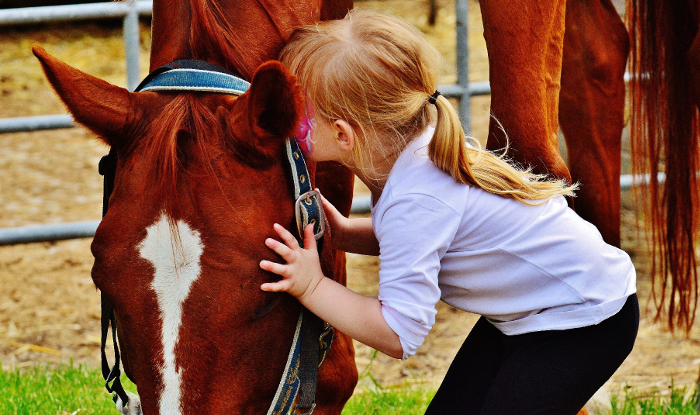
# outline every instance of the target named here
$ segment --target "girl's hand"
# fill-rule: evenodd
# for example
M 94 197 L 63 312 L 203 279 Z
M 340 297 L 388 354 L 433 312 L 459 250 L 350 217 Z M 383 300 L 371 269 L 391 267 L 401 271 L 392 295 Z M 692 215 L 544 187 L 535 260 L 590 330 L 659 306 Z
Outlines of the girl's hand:
M 346 239 L 346 230 L 349 225 L 348 223 L 349 219 L 344 216 L 336 209 L 334 205 L 321 194 L 321 199 L 325 215 L 328 221 L 332 234 L 332 239 L 334 243 Z
M 272 272 L 283 277 L 281 281 L 262 284 L 261 290 L 271 292 L 287 292 L 297 298 L 301 302 L 309 296 L 324 277 L 321 268 L 312 223 L 304 229 L 304 243 L 307 248 L 302 248 L 292 234 L 279 224 L 275 224 L 273 227 L 283 242 L 270 238 L 265 241 L 266 245 L 285 260 L 286 264 L 275 263 L 267 260 L 260 261 L 260 267 L 264 270 Z
M 322 204 L 331 229 L 331 238 L 334 249 L 346 252 L 375 256 L 379 255 L 379 244 L 373 231 L 371 218 L 348 218 L 344 216 L 324 197 L 321 195 Z
M 260 268 L 275 273 L 283 277 L 281 281 L 261 284 L 262 291 L 279 292 L 288 292 L 294 296 L 313 313 L 339 330 L 362 342 L 391 356 L 398 358 L 403 357 L 403 350 L 399 337 L 389 326 L 384 319 L 380 302 L 377 298 L 361 296 L 333 280 L 323 276 L 313 231 L 313 225 L 308 225 L 304 231 L 304 242 L 306 249 L 300 247 L 294 236 L 281 226 L 275 223 L 274 228 L 283 242 L 269 238 L 265 241 L 266 245 L 285 260 L 286 265 L 264 260 L 260 262 Z

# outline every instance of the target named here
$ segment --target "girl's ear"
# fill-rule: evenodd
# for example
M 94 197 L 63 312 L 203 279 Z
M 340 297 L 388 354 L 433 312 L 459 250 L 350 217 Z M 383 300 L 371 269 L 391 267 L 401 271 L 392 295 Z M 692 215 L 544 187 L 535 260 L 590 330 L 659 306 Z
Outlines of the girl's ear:
M 354 131 L 348 122 L 341 120 L 336 120 L 333 125 L 335 135 L 340 151 L 350 151 L 354 148 L 355 144 L 355 135 Z
M 83 125 L 98 135 L 110 146 L 120 146 L 127 135 L 129 120 L 134 117 L 135 106 L 132 94 L 127 90 L 85 73 L 68 65 L 47 53 L 43 48 L 37 45 L 33 47 L 33 53 L 39 59 L 47 79 L 77 122 Z

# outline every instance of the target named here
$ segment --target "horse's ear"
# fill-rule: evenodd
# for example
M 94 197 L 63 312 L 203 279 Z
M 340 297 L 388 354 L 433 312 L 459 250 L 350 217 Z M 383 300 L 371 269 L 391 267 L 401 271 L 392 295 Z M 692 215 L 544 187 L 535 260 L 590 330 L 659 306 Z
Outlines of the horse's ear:
M 238 139 L 253 135 L 245 139 L 254 141 L 246 143 L 255 147 L 258 157 L 269 158 L 277 151 L 282 148 L 283 139 L 292 136 L 298 126 L 299 119 L 303 113 L 303 99 L 295 78 L 279 61 L 269 61 L 259 66 L 254 75 L 249 90 L 238 99 L 238 104 L 243 104 L 242 114 L 237 111 L 232 112 L 231 127 Z
M 77 122 L 83 125 L 104 139 L 109 146 L 118 145 L 127 136 L 128 128 L 128 120 L 133 116 L 135 107 L 131 92 L 85 73 L 68 65 L 47 53 L 43 48 L 37 45 L 33 47 L 33 53 L 41 63 L 45 74 L 48 80 Z

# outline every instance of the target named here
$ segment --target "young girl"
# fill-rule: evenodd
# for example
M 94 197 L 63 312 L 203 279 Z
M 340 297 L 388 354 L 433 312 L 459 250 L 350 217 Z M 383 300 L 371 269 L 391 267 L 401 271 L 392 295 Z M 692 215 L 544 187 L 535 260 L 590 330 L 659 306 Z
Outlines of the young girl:
M 297 29 L 280 58 L 297 76 L 308 98 L 310 134 L 301 144 L 309 159 L 316 161 L 334 160 L 345 164 L 368 186 L 372 195 L 372 219 L 347 219 L 324 200 L 336 248 L 349 252 L 380 255 L 379 298 L 364 297 L 322 275 L 312 227 L 305 229 L 303 248 L 285 228 L 275 225 L 282 242 L 270 238 L 265 243 L 286 262 L 261 261 L 260 267 L 283 277 L 280 281 L 261 285 L 264 291 L 288 292 L 319 317 L 354 338 L 395 358 L 409 358 L 421 345 L 435 321 L 435 304 L 441 300 L 457 308 L 482 315 L 454 360 L 427 413 L 432 414 L 576 414 L 625 359 L 633 347 L 639 320 L 634 268 L 626 253 L 604 243 L 598 231 L 568 208 L 564 195 L 571 195 L 576 188 L 511 166 L 500 157 L 468 145 L 453 106 L 436 91 L 439 55 L 415 28 L 397 18 L 356 9 L 344 19 Z

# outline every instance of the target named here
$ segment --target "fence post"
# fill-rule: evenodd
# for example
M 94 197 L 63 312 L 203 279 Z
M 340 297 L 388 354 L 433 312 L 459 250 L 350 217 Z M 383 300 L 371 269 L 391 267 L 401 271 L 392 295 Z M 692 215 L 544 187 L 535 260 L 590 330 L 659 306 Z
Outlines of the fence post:
M 460 88 L 462 92 L 459 96 L 459 112 L 464 131 L 470 131 L 471 127 L 470 122 L 470 100 L 471 94 L 469 90 L 468 59 L 468 7 L 467 0 L 455 0 L 456 24 L 456 40 L 457 48 L 456 55 L 457 77 L 457 84 Z
M 130 2 L 128 11 L 123 20 L 123 33 L 125 48 L 127 80 L 127 87 L 131 92 L 137 87 L 140 82 L 140 67 L 139 63 L 140 57 L 140 39 L 139 16 L 138 10 L 136 6 L 136 2 Z

